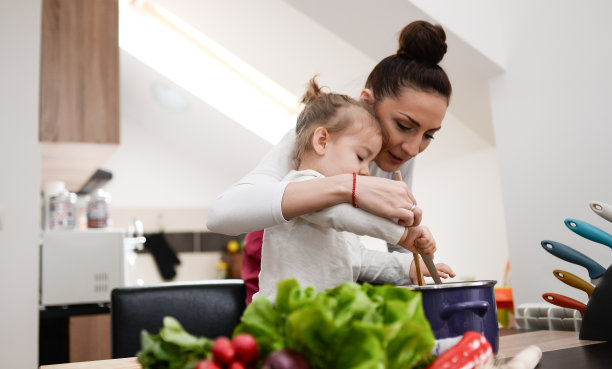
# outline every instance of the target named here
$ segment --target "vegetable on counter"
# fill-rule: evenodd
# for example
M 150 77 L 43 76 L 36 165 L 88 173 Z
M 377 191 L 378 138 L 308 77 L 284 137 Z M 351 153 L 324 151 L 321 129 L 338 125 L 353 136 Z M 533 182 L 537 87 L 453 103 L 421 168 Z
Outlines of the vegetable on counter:
M 434 358 L 430 351 L 434 345 L 434 337 L 422 307 L 421 296 L 418 292 L 389 285 L 377 286 L 347 282 L 333 289 L 318 293 L 311 286 L 301 290 L 295 278 L 278 283 L 276 302 L 274 306 L 264 297 L 257 299 L 246 308 L 239 324 L 234 331 L 232 339 L 225 337 L 208 338 L 194 336 L 185 331 L 178 321 L 171 317 L 164 317 L 164 325 L 156 335 L 143 331 L 141 335 L 141 349 L 136 356 L 144 369 L 249 369 L 256 368 L 279 369 L 321 369 L 325 368 L 346 369 L 368 368 L 395 369 L 422 368 Z
M 214 361 L 220 364 L 225 366 L 230 364 L 233 362 L 236 352 L 235 348 L 233 347 L 230 339 L 226 337 L 219 337 L 214 340 L 211 351 Z
M 420 293 L 390 285 L 376 286 L 347 282 L 335 288 L 317 293 L 311 286 L 301 290 L 295 278 L 278 283 L 276 302 L 274 306 L 264 297 L 258 298 L 247 307 L 234 333 L 249 333 L 255 338 L 259 346 L 260 357 L 265 358 L 273 352 L 285 349 L 293 350 L 308 359 L 311 368 L 316 369 L 380 368 L 403 369 L 426 366 L 432 359 L 431 350 L 434 345 L 434 336 L 423 311 Z
M 484 367 L 490 363 L 494 357 L 491 345 L 483 335 L 477 332 L 469 331 L 464 334 L 459 342 L 434 360 L 426 369 L 455 369 L 457 368 L 468 369 Z
M 282 350 L 276 351 L 267 356 L 262 365 L 260 369 L 310 369 L 309 364 L 305 357 L 298 353 L 292 350 L 284 349 L 286 350 Z
M 203 359 L 209 356 L 212 348 L 213 341 L 204 337 L 197 337 L 187 333 L 178 321 L 171 317 L 165 317 L 163 321 L 163 327 L 156 336 L 145 331 L 141 332 L 141 349 L 137 354 L 137 358 L 144 369 L 192 369 Z
M 187 333 L 177 320 L 171 317 L 165 317 L 163 321 L 164 326 L 156 336 L 145 331 L 141 332 L 141 348 L 136 357 L 144 369 L 240 369 L 251 368 L 259 359 L 257 342 L 250 334 L 237 334 L 231 340 L 227 337 L 220 336 L 213 340 L 205 337 L 197 337 Z

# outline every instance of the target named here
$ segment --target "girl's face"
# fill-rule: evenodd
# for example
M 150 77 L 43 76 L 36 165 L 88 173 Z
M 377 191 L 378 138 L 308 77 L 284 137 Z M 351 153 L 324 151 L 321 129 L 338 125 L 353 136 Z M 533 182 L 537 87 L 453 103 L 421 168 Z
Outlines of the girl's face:
M 382 145 L 382 135 L 373 118 L 369 118 L 371 122 L 365 123 L 358 123 L 344 131 L 331 135 L 329 140 L 325 143 L 325 155 L 320 158 L 317 169 L 326 176 L 332 176 L 337 174 L 350 173 L 354 172 L 360 175 L 369 175 L 369 164 L 373 161 L 380 150 Z
M 382 127 L 386 131 L 388 140 L 374 161 L 383 170 L 389 172 L 395 171 L 405 162 L 426 149 L 433 139 L 435 134 L 440 128 L 447 109 L 447 100 L 443 96 L 433 93 L 406 88 L 398 98 L 388 97 L 373 105 L 375 113 Z M 368 101 L 367 90 L 363 90 L 361 98 Z

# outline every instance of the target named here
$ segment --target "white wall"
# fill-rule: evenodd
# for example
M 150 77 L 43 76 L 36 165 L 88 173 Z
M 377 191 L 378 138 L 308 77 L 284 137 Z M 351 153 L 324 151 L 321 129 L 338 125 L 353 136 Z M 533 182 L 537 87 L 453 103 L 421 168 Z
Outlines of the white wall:
M 444 26 L 446 30 L 451 30 L 472 47 L 477 50 L 497 65 L 503 68 L 505 64 L 505 45 L 500 42 L 501 30 L 499 19 L 499 1 L 483 0 L 463 0 L 441 1 L 419 0 L 409 0 L 422 10 L 433 17 Z M 457 45 L 450 44 L 449 49 L 451 53 Z
M 504 209 L 501 197 L 501 183 L 496 150 L 464 123 L 447 113 L 442 126 L 429 148 L 417 158 L 413 190 L 419 204 L 424 210 L 423 223 L 431 229 L 437 243 L 436 261 L 444 262 L 450 265 L 457 274 L 457 279 L 463 280 L 476 279 L 493 279 L 498 281 L 498 285 L 502 285 L 506 263 L 508 259 L 507 238 L 504 216 Z
M 2 300 L 0 312 L 0 368 L 36 368 L 38 363 L 38 293 L 39 255 L 38 246 L 40 214 L 40 152 L 38 137 L 39 76 L 41 0 L 36 0 L 0 1 L 0 47 L 2 54 L 0 73 L 0 110 L 2 114 L 0 125 L 0 293 Z
M 507 61 L 505 73 L 491 81 L 490 87 L 496 138 L 499 155 L 511 261 L 515 304 L 542 300 L 541 293 L 555 291 L 586 302 L 586 295 L 557 281 L 551 271 L 556 268 L 564 269 L 588 280 L 587 270 L 556 258 L 542 249 L 540 241 L 548 239 L 564 243 L 577 249 L 606 266 L 612 264 L 612 251 L 607 247 L 581 238 L 566 228 L 562 220 L 569 217 L 581 219 L 612 233 L 612 223 L 606 222 L 587 207 L 592 199 L 612 204 L 612 171 L 610 167 L 612 157 L 610 105 L 612 98 L 612 59 L 611 26 L 612 3 L 605 1 L 522 1 L 500 2 L 500 18 L 505 37 Z

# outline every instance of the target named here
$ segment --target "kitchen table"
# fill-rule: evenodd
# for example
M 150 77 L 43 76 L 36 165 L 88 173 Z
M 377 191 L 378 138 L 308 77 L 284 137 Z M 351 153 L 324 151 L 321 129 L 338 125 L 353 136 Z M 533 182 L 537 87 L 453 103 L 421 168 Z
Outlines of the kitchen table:
M 545 369 L 572 369 L 579 368 L 600 369 L 609 368 L 612 361 L 612 342 L 587 341 L 578 339 L 578 332 L 571 331 L 537 331 L 521 332 L 510 329 L 501 329 L 499 350 L 497 357 L 500 362 L 506 360 L 515 355 L 527 346 L 535 344 L 542 349 L 543 355 L 538 368 Z M 49 365 L 41 366 L 40 369 L 141 369 L 139 364 L 134 357 L 129 358 Z

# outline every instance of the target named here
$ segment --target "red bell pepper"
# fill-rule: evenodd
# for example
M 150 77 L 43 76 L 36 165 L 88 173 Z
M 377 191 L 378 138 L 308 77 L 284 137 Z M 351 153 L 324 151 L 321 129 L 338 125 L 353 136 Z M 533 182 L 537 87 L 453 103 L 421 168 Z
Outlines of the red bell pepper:
M 483 367 L 493 358 L 493 351 L 491 345 L 483 335 L 477 332 L 469 331 L 464 333 L 460 341 L 454 346 L 446 351 L 426 367 L 426 369 L 469 369 Z

